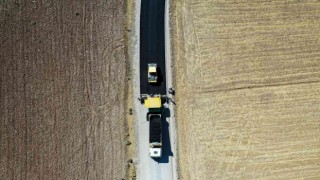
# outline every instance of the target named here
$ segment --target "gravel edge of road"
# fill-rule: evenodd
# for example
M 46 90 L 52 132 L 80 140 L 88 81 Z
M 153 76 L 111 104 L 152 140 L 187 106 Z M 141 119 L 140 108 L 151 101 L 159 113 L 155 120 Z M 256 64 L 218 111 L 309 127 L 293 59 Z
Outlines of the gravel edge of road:
M 174 50 L 173 52 L 174 46 L 173 28 L 174 8 L 174 2 L 171 0 L 166 0 L 165 13 L 165 34 L 166 42 L 169 42 L 168 44 L 166 43 L 166 58 L 167 74 L 167 78 L 171 80 L 167 80 L 167 88 L 171 88 L 172 86 L 175 90 L 175 81 Z M 172 111 L 172 115 L 170 118 L 170 136 L 172 144 L 173 152 L 175 152 L 175 156 L 171 159 L 173 159 L 173 179 L 180 179 L 179 174 L 179 166 L 178 145 L 178 138 L 176 118 L 175 113 L 176 111 L 175 104 L 171 103 L 170 104 L 169 106 Z M 173 99 L 173 96 L 168 94 L 169 97 Z M 169 18 L 169 20 L 166 19 Z
M 176 2 L 168 0 L 170 1 L 169 6 L 169 23 L 170 29 L 169 27 L 170 45 L 171 46 L 170 48 L 171 64 L 170 64 L 172 80 L 172 86 L 176 91 L 176 75 L 175 68 L 176 70 L 175 61 L 175 55 L 176 57 L 175 50 L 176 48 L 175 43 L 176 45 L 174 34 L 175 36 L 175 31 L 176 31 L 174 27 L 176 26 L 175 17 L 176 12 L 175 11 L 175 3 Z M 174 145 L 176 155 L 175 162 L 176 167 L 175 172 L 176 172 L 175 177 L 178 180 L 182 179 L 181 178 L 181 175 L 179 157 L 179 146 L 178 135 L 179 137 L 178 129 L 177 116 L 175 112 L 174 120 L 175 118 L 175 123 L 173 124 L 175 131 L 175 137 L 174 141 L 176 142 Z M 176 106 L 173 106 L 173 111 L 176 112 Z
M 134 129 L 135 149 L 133 161 L 136 171 L 136 177 L 138 180 L 140 176 L 139 167 L 139 130 L 138 125 L 139 123 L 136 110 L 139 104 L 137 100 L 139 92 L 140 85 L 139 78 L 139 41 L 140 37 L 139 33 L 140 29 L 139 25 L 140 11 L 140 6 L 141 0 L 136 0 L 138 1 L 132 1 L 132 14 L 131 19 L 130 36 L 128 39 L 129 44 L 128 45 L 128 49 L 130 60 L 130 70 L 132 81 L 132 100 L 134 120 L 133 125 L 134 123 Z

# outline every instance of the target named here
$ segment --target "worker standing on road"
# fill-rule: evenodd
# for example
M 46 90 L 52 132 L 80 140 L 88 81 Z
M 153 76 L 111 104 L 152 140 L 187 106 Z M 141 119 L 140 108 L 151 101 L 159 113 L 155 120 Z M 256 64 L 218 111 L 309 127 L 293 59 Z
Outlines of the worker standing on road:
M 175 94 L 175 90 L 174 92 L 173 88 L 169 88 L 169 92 L 168 90 L 169 94 L 175 95 L 173 94 Z

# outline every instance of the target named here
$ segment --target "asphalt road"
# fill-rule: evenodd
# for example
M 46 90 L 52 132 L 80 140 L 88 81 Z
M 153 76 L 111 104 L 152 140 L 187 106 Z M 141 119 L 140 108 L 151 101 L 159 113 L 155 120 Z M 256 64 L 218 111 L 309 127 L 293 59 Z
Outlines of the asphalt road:
M 136 22 L 135 27 L 135 33 L 134 42 L 137 42 L 133 46 L 134 52 L 133 65 L 132 63 L 133 71 L 133 88 L 134 108 L 136 123 L 135 122 L 136 134 L 137 152 L 134 161 L 137 166 L 137 179 L 144 180 L 173 180 L 177 179 L 176 152 L 176 131 L 173 107 L 173 103 L 165 103 L 163 123 L 163 156 L 159 159 L 153 159 L 148 155 L 149 147 L 148 141 L 149 139 L 149 123 L 146 119 L 147 109 L 137 100 L 140 96 L 140 92 L 148 90 L 149 89 L 141 89 L 141 84 L 143 83 L 147 84 L 144 79 L 140 79 L 141 72 L 146 70 L 140 61 L 141 54 L 140 41 L 140 28 L 144 26 L 139 24 L 143 23 L 139 21 L 140 17 L 140 1 L 137 1 L 135 15 Z M 156 0 L 141 0 L 144 1 L 149 1 L 151 5 L 155 2 L 163 2 L 162 6 L 166 11 L 162 11 L 165 15 L 162 29 L 166 32 L 163 36 L 165 44 L 162 46 L 167 50 L 162 49 L 163 53 L 160 58 L 163 58 L 162 67 L 165 73 L 166 80 L 163 85 L 165 95 L 166 93 L 166 87 L 172 87 L 171 65 L 170 52 L 170 45 L 168 16 L 168 4 L 166 1 Z M 156 51 L 148 51 L 149 55 Z M 153 13 L 158 10 L 153 9 Z M 171 98 L 173 96 L 166 94 Z M 147 77 L 146 73 L 144 77 Z
M 166 95 L 166 80 L 165 57 L 165 41 L 164 24 L 164 20 L 165 0 L 141 0 L 140 28 L 140 91 L 141 94 L 157 94 Z M 158 84 L 149 84 L 147 77 L 148 76 L 147 72 L 148 64 L 150 63 L 156 63 L 158 66 L 157 70 L 158 72 Z

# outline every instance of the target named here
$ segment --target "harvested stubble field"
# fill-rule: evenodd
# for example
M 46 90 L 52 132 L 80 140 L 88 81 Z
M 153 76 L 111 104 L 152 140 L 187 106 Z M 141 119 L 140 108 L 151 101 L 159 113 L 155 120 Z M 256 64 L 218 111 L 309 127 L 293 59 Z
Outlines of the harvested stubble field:
M 180 175 L 184 179 L 293 179 L 297 178 L 320 179 L 320 28 L 320 1 L 284 1 L 246 0 L 230 1 L 200 0 L 196 1 L 184 0 L 175 2 L 173 19 L 175 63 L 177 117 L 178 127 Z
M 120 179 L 126 177 L 126 148 L 127 128 L 125 120 L 127 69 L 124 27 L 125 1 L 67 1 L 43 0 L 41 1 L 0 1 L 0 131 L 0 179 Z

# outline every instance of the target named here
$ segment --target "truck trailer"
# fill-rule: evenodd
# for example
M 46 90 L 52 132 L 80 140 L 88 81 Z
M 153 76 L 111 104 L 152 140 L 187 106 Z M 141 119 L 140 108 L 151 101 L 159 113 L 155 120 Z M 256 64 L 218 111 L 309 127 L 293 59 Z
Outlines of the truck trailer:
M 147 120 L 149 121 L 149 153 L 150 157 L 155 158 L 160 158 L 162 154 L 162 122 L 161 113 L 151 112 L 149 112 L 147 116 Z

